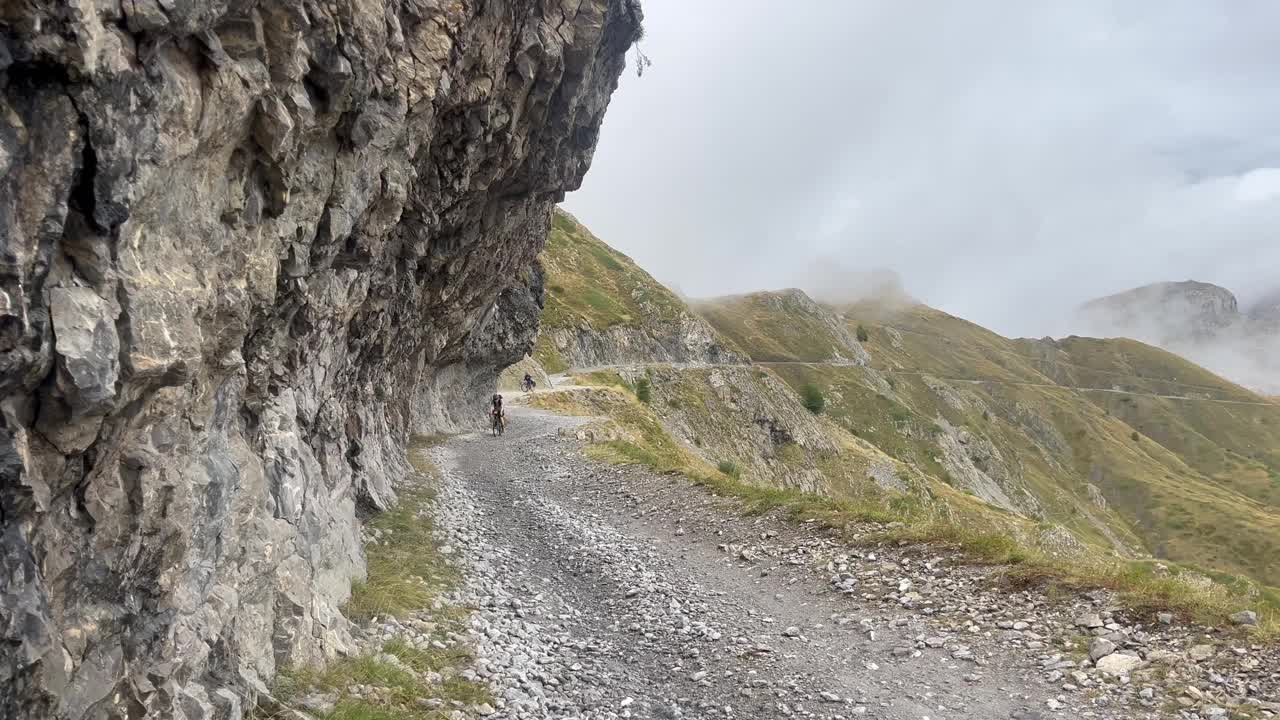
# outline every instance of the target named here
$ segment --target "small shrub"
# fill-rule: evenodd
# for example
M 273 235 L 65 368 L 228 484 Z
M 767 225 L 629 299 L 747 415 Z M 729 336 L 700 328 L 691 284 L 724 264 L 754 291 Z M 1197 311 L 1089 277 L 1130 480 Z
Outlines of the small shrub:
M 1140 441 L 1140 437 L 1139 432 L 1136 431 L 1132 432 L 1130 436 L 1132 440 L 1136 442 Z
M 895 378 L 889 377 L 891 378 L 887 378 L 887 383 L 891 389 L 896 390 L 897 384 Z
M 816 415 L 822 413 L 825 408 L 825 398 L 819 388 L 814 383 L 809 383 L 804 386 L 801 392 L 803 404 L 810 412 Z
M 651 385 L 650 380 L 646 377 L 642 377 L 637 380 L 635 388 L 635 393 L 638 400 L 647 404 L 651 401 Z
M 856 332 L 856 336 L 857 340 L 861 343 L 865 343 L 869 341 L 869 333 L 864 326 L 860 325 L 857 326 Z
M 740 478 L 741 473 L 739 467 L 733 462 L 728 460 L 724 460 L 719 462 L 717 467 L 720 472 L 736 480 Z
M 986 422 L 990 422 L 991 421 L 991 417 L 989 411 L 985 410 L 984 410 L 982 415 L 982 419 Z
M 674 398 L 670 398 L 667 400 L 667 404 L 670 408 L 677 409 L 680 407 L 680 402 Z

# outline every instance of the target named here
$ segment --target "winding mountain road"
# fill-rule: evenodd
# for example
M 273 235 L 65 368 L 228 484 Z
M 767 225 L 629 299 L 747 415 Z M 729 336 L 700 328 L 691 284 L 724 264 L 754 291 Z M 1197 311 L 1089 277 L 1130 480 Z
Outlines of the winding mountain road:
M 1042 383 L 974 378 L 960 378 L 915 371 L 876 369 L 877 373 L 885 375 L 921 377 L 928 376 L 945 382 L 975 385 L 993 385 L 1040 388 L 1121 395 L 1190 402 L 1203 402 L 1233 405 L 1275 408 L 1280 407 L 1280 403 L 1261 401 L 1245 401 L 1187 395 L 1170 395 L 1140 392 L 1111 388 L 1072 386 L 1053 383 Z M 604 365 L 573 369 L 556 377 L 612 369 L 655 367 L 671 367 L 685 369 L 724 367 L 745 367 L 739 364 L 679 363 L 638 363 L 630 364 Z M 757 361 L 753 364 L 765 367 L 790 366 L 860 367 L 856 363 L 823 361 Z

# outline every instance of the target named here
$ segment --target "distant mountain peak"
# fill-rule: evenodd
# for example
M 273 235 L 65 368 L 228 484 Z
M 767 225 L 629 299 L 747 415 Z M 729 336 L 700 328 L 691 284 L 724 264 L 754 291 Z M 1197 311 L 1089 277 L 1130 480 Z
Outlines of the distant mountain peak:
M 1211 283 L 1189 280 L 1177 282 L 1161 282 L 1143 286 L 1090 301 L 1080 306 L 1074 322 L 1084 334 L 1106 337 L 1124 336 L 1156 345 L 1185 356 L 1255 389 L 1270 391 L 1275 389 L 1280 373 L 1276 360 L 1276 350 L 1280 348 L 1280 291 L 1271 293 L 1243 309 L 1236 295 L 1228 289 Z
M 1158 344 L 1164 344 L 1189 339 L 1208 339 L 1222 329 L 1242 321 L 1238 299 L 1230 290 L 1214 284 L 1189 280 L 1178 282 L 1161 282 L 1143 286 L 1087 302 L 1081 308 L 1082 318 L 1092 331 L 1101 331 L 1111 334 L 1123 334 Z
M 1229 289 L 1215 284 L 1192 280 L 1159 282 L 1138 287 L 1093 300 L 1084 304 L 1084 308 L 1129 305 L 1148 303 L 1160 304 L 1186 301 L 1216 313 L 1237 313 L 1239 309 L 1238 299 Z
M 804 288 L 809 296 L 820 302 L 835 305 L 847 305 L 864 301 L 875 301 L 891 303 L 909 303 L 915 301 L 906 289 L 900 274 L 889 268 L 852 269 L 844 265 L 839 259 L 821 258 L 810 265 L 799 285 Z

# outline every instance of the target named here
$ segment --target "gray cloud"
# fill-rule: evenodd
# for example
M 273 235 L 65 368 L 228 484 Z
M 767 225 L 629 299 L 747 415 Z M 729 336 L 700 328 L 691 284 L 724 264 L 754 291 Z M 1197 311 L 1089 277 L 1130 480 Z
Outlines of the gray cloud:
M 641 78 L 629 75 L 615 96 L 588 181 L 565 204 L 599 235 L 693 296 L 797 284 L 816 259 L 837 258 L 851 269 L 890 268 L 900 273 L 913 296 L 1011 335 L 1060 333 L 1071 308 L 1080 301 L 1151 281 L 1193 279 L 1224 284 L 1247 298 L 1280 285 L 1280 45 L 1274 42 L 1280 7 L 1274 2 L 920 1 L 645 0 L 648 34 L 642 46 L 654 63 Z

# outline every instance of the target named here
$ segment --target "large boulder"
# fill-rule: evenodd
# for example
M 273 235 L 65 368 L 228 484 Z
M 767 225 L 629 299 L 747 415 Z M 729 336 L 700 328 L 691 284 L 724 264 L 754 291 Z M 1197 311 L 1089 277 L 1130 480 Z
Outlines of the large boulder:
M 1120 653 L 1113 653 L 1097 660 L 1096 665 L 1097 669 L 1106 675 L 1117 676 L 1126 676 L 1144 665 L 1144 661 L 1138 656 Z

